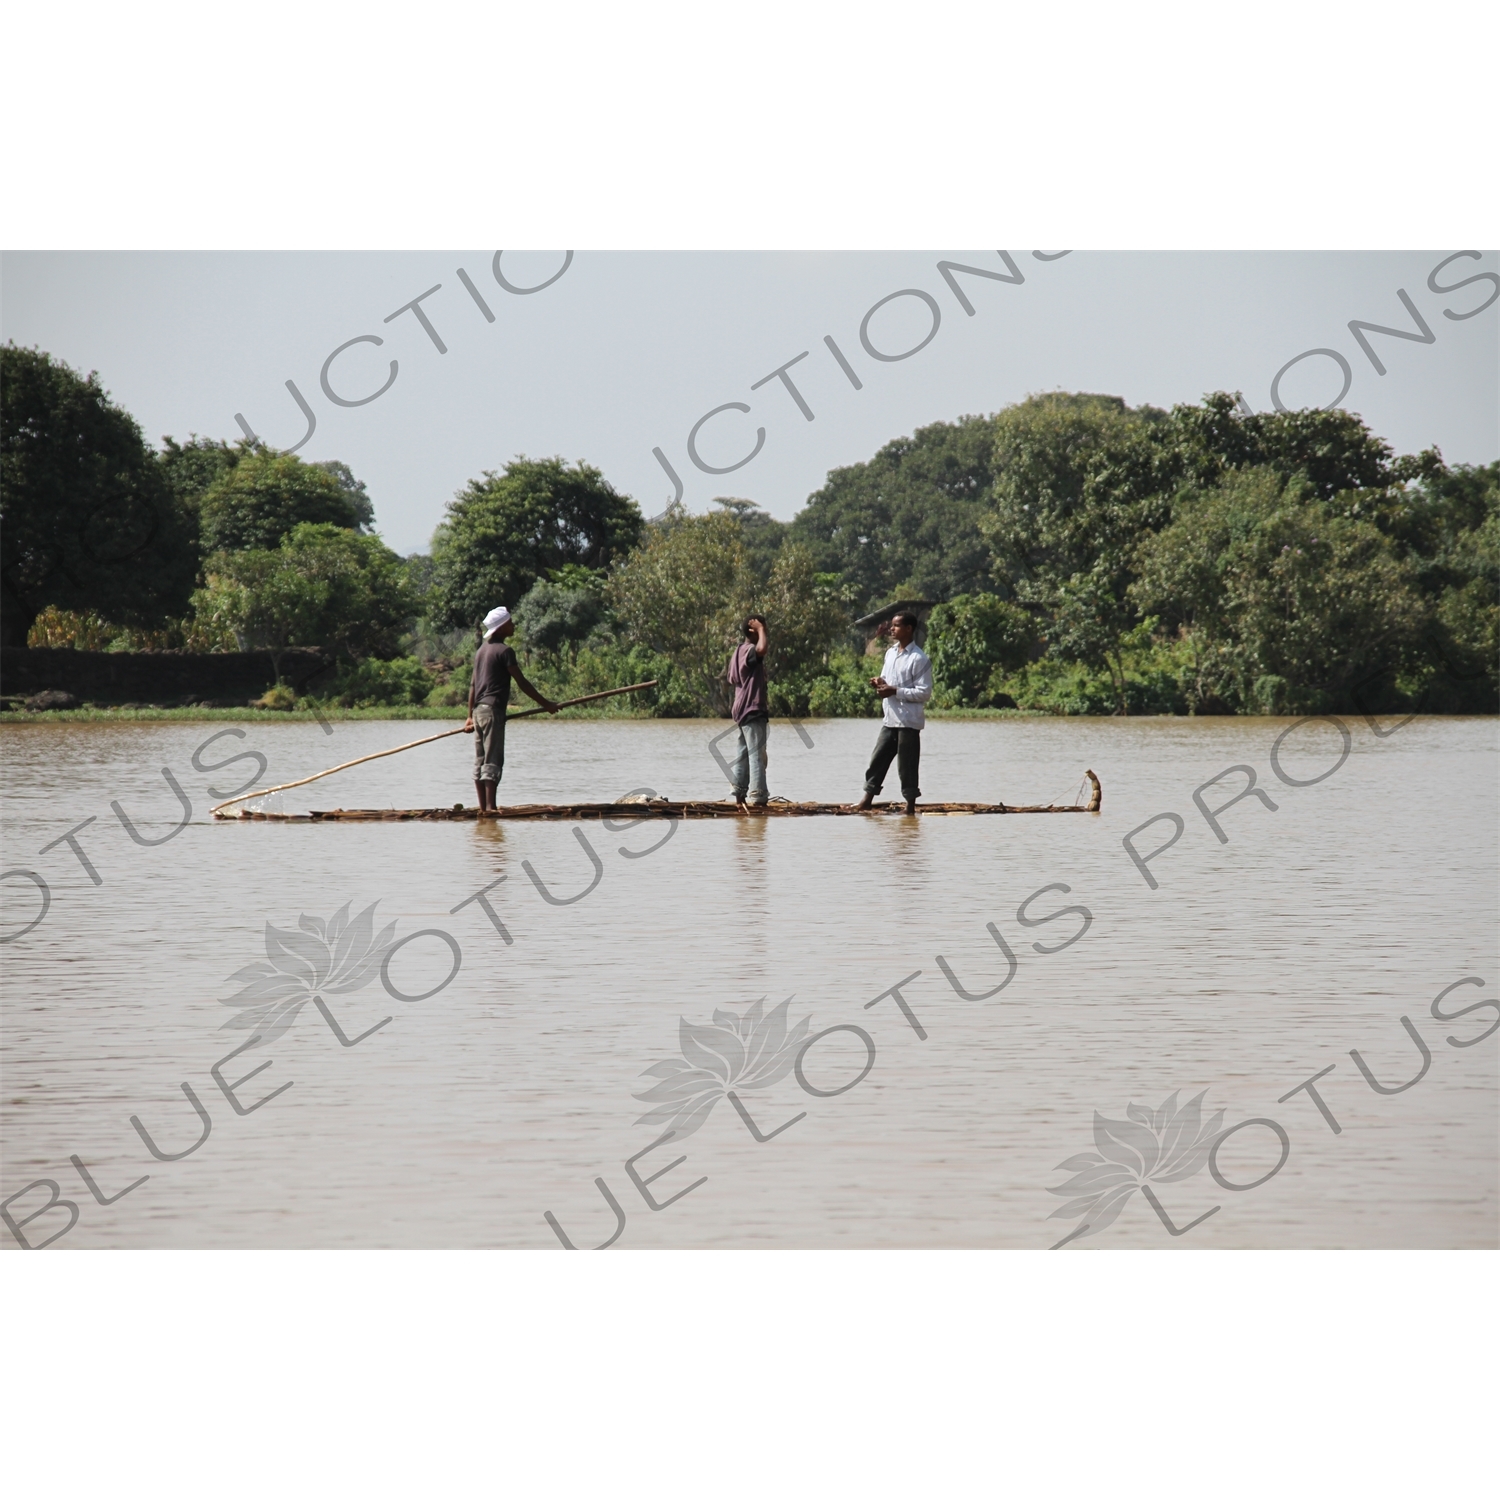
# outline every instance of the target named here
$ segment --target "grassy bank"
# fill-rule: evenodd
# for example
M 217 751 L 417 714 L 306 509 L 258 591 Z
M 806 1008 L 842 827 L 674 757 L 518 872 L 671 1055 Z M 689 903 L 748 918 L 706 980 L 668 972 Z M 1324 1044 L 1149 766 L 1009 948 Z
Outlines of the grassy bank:
M 0 712 L 0 724 L 163 722 L 194 722 L 205 721 L 273 723 L 316 723 L 317 715 L 306 709 L 282 711 L 248 707 L 216 708 L 114 708 L 102 706 L 86 706 L 73 709 Z M 392 705 L 361 708 L 320 707 L 319 712 L 327 722 L 370 720 L 447 720 L 462 723 L 466 716 L 465 707 Z M 649 718 L 651 714 L 626 712 L 602 703 L 564 710 L 570 718 Z
M 34 725 L 54 723 L 201 722 L 317 723 L 316 715 L 306 710 L 280 711 L 246 707 L 224 708 L 117 708 L 91 706 L 74 709 L 0 712 L 0 725 Z M 328 722 L 410 720 L 463 722 L 467 712 L 463 707 L 397 706 L 359 708 L 320 708 L 321 717 Z M 1050 712 L 1028 709 L 956 708 L 927 710 L 930 721 L 1005 720 L 1058 717 Z M 645 720 L 657 717 L 648 712 L 630 711 L 608 703 L 568 709 L 560 716 L 572 719 L 618 719 Z M 809 716 L 800 722 L 816 723 L 831 716 Z M 792 716 L 776 716 L 780 722 L 793 722 Z M 874 727 L 878 721 L 871 717 L 862 720 Z

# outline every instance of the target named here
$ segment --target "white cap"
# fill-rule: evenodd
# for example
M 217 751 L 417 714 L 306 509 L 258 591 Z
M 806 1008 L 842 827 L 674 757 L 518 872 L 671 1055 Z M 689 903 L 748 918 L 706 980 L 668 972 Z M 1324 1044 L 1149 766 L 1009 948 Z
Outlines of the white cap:
M 511 620 L 510 610 L 502 606 L 491 610 L 485 617 L 483 623 L 483 631 L 486 638 Z

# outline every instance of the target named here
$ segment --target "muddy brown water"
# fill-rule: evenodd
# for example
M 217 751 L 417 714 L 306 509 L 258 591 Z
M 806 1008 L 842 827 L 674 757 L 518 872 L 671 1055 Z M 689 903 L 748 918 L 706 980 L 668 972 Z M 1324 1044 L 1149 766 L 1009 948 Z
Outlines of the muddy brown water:
M 1483 1035 L 1500 1013 L 1498 985 L 1495 719 L 1381 720 L 1384 738 L 1354 715 L 1344 762 L 1338 725 L 1272 719 L 934 722 L 924 735 L 923 794 L 936 801 L 1070 802 L 1088 766 L 1104 784 L 1100 815 L 652 824 L 219 824 L 207 812 L 257 768 L 252 759 L 204 772 L 238 752 L 263 754 L 270 784 L 418 736 L 412 723 L 38 725 L 3 728 L 5 849 L 0 1184 L 23 1237 L 58 1248 L 455 1246 L 580 1247 L 637 1247 L 1048 1247 L 1087 1224 L 1065 1253 L 1115 1247 L 1495 1247 L 1500 1206 L 1500 1037 Z M 723 796 L 728 787 L 709 747 L 720 723 L 540 721 L 511 731 L 502 801 L 608 800 L 643 788 L 676 799 Z M 472 798 L 468 742 L 458 738 L 374 763 L 268 803 L 285 809 L 438 806 Z M 856 798 L 875 724 L 810 721 L 771 729 L 771 792 L 799 800 Z M 270 1042 L 212 1069 L 256 1031 L 222 1028 L 247 1008 L 225 1003 L 257 982 L 299 1011 Z M 1194 802 L 1194 789 L 1244 764 L 1277 810 L 1248 795 L 1219 815 L 1222 844 Z M 1182 835 L 1140 874 L 1121 838 L 1163 812 L 1182 818 Z M 398 951 L 327 942 L 330 919 L 372 906 Z M 1238 771 L 1201 794 L 1211 811 L 1245 787 Z M 1163 818 L 1136 838 L 1148 854 L 1176 829 Z M 88 819 L 75 836 L 102 884 L 60 838 Z

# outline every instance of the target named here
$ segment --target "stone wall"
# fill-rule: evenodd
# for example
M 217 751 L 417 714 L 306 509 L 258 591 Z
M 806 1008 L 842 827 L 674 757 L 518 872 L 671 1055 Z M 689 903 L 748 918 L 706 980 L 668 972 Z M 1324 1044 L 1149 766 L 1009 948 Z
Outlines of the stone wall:
M 276 680 L 268 653 L 92 652 L 63 649 L 4 648 L 0 650 L 0 697 L 22 701 L 44 692 L 69 694 L 78 704 L 179 706 L 206 703 L 216 706 L 241 706 L 262 695 Z M 332 664 L 332 657 L 313 649 L 292 649 L 281 655 L 282 679 L 298 691 Z

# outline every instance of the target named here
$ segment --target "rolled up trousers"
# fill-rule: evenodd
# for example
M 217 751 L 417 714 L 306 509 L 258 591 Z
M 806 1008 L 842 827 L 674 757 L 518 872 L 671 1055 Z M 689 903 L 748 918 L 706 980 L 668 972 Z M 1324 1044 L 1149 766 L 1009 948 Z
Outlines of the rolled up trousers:
M 503 773 L 505 729 L 505 710 L 497 713 L 493 705 L 481 702 L 472 710 L 475 729 L 475 763 L 474 778 L 476 782 L 485 781 L 499 782 Z
M 866 773 L 865 792 L 873 797 L 880 793 L 892 760 L 896 760 L 903 799 L 912 801 L 919 797 L 920 730 L 882 726 L 874 752 Z

